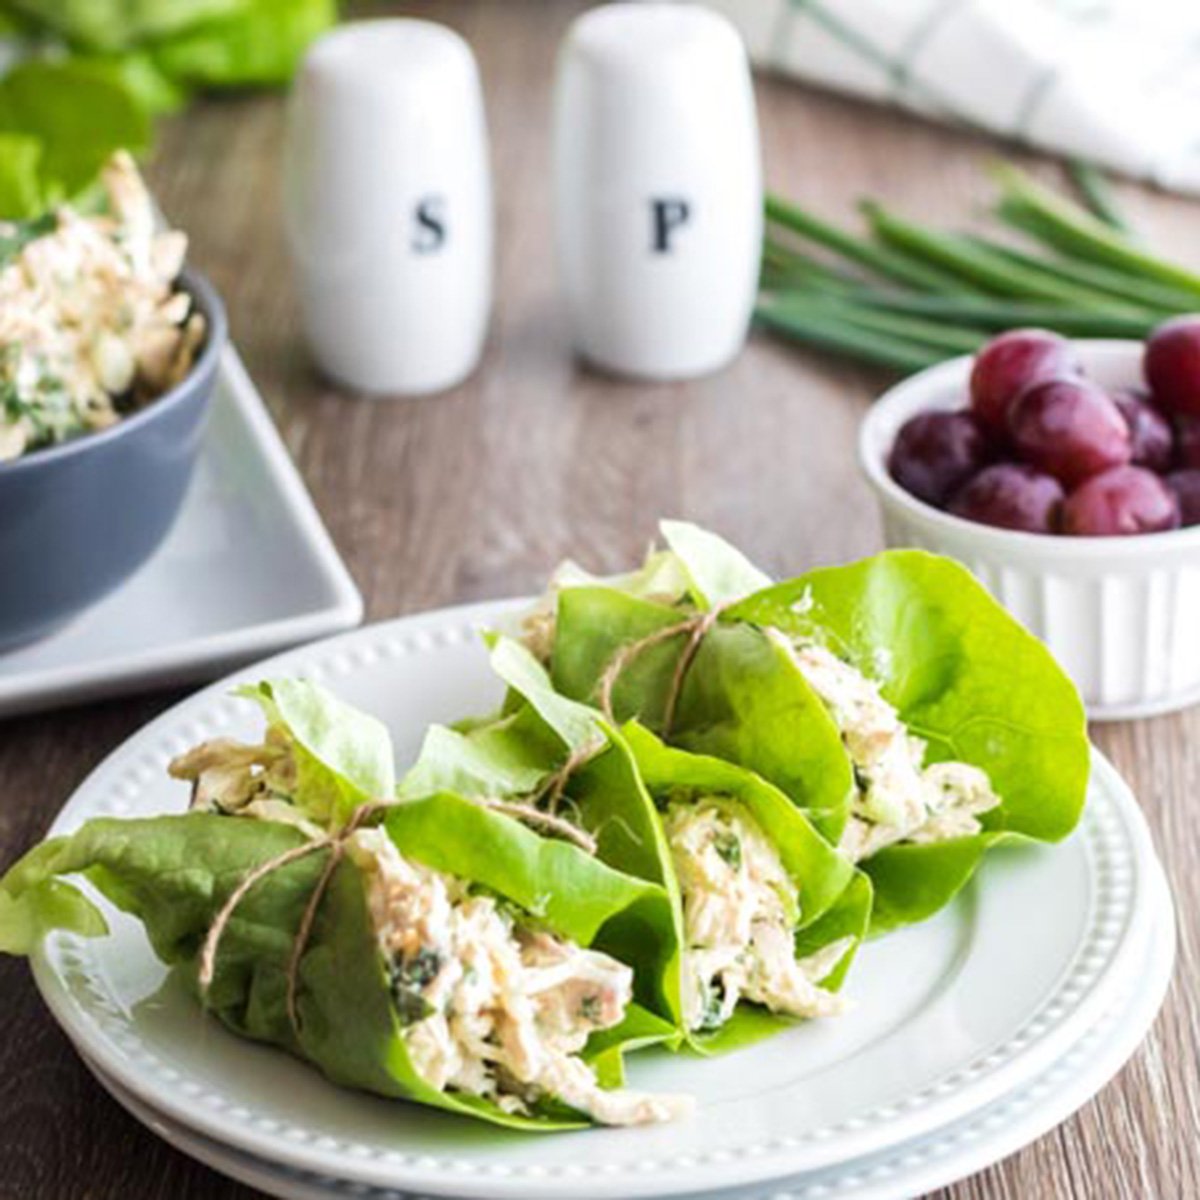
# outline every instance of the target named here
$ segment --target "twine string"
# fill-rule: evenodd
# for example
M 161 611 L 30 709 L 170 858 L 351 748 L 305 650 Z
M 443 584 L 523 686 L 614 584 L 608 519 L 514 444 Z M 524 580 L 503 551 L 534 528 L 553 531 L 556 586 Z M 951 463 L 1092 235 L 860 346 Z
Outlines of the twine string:
M 601 710 L 610 722 L 616 723 L 613 707 L 613 694 L 616 686 L 626 669 L 644 653 L 655 646 L 680 636 L 686 636 L 687 640 L 676 663 L 663 707 L 662 734 L 664 740 L 669 739 L 674 723 L 678 704 L 686 677 L 705 638 L 714 627 L 729 604 L 727 601 L 672 625 L 663 627 L 643 637 L 620 647 L 609 662 L 600 678 L 598 686 L 598 699 Z

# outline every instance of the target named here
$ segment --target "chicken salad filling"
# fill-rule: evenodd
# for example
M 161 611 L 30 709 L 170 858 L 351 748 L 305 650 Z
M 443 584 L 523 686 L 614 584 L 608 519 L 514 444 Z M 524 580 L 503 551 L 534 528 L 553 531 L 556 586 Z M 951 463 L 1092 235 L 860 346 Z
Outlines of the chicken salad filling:
M 186 376 L 205 335 L 205 321 L 193 308 L 190 296 L 174 286 L 186 253 L 187 237 L 177 230 L 158 231 L 153 203 L 130 155 L 120 151 L 101 173 L 105 211 L 85 215 L 66 205 L 45 221 L 45 231 L 26 240 L 15 237 L 16 226 L 0 227 L 6 241 L 19 247 L 0 268 L 0 461 L 109 426 L 174 386 Z
M 889 845 L 902 842 L 929 843 L 978 833 L 982 827 L 977 817 L 1002 803 L 984 770 L 955 760 L 926 764 L 927 743 L 910 733 L 895 707 L 884 698 L 877 683 L 814 640 L 798 640 L 787 644 L 804 678 L 823 701 L 837 725 L 853 765 L 857 786 L 839 847 L 853 862 L 866 858 Z
M 605 1125 L 633 1125 L 669 1121 L 690 1109 L 688 1098 L 601 1088 L 591 1067 L 579 1056 L 592 1034 L 619 1025 L 632 999 L 632 969 L 605 954 L 520 923 L 489 894 L 473 894 L 465 883 L 404 858 L 381 828 L 355 832 L 348 851 L 368 877 L 368 903 L 382 952 L 388 964 L 393 998 L 413 1066 L 430 1087 L 488 1098 L 510 1113 L 528 1113 L 541 1096 L 555 1099 Z
M 298 775 L 293 741 L 284 729 L 269 725 L 262 743 L 245 743 L 227 738 L 217 738 L 199 744 L 173 759 L 167 768 L 171 777 L 192 784 L 191 805 L 192 810 L 242 815 L 294 825 L 313 838 L 325 832 L 317 824 L 307 819 L 293 801 Z
M 664 825 L 683 900 L 685 943 L 684 1019 L 690 1031 L 713 1032 L 730 1019 L 740 999 L 762 1005 L 773 1012 L 801 1018 L 832 1016 L 844 1010 L 845 1000 L 819 985 L 854 945 L 853 937 L 842 938 L 803 960 L 795 958 L 795 930 L 801 914 L 798 889 L 781 862 L 779 854 L 751 816 L 730 799 L 709 796 L 670 802 L 664 815 Z

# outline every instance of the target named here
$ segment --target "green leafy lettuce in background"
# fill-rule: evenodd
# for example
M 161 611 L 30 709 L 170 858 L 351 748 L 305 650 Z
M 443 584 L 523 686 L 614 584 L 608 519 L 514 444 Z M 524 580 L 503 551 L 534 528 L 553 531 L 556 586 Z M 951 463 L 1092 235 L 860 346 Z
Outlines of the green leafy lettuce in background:
M 0 6 L 0 39 L 14 65 L 0 78 L 0 218 L 15 220 L 32 217 L 81 193 L 95 178 L 99 167 L 120 147 L 139 155 L 151 149 L 154 117 L 178 108 L 197 89 L 278 86 L 290 80 L 308 43 L 337 20 L 336 0 L 10 0 Z

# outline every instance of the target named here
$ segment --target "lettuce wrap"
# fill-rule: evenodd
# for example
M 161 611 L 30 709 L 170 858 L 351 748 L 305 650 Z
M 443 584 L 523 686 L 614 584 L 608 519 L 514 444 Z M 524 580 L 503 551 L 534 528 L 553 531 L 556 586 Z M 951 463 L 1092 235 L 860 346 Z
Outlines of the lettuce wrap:
M 645 944 L 670 906 L 661 886 L 619 872 L 568 842 L 545 837 L 503 813 L 449 793 L 349 810 L 353 798 L 391 780 L 382 727 L 309 683 L 276 681 L 251 690 L 269 717 L 268 737 L 257 747 L 211 742 L 176 760 L 175 771 L 193 781 L 193 811 L 143 819 L 97 819 L 35 848 L 0 880 L 0 951 L 26 955 L 53 929 L 97 937 L 107 932 L 103 914 L 77 883 L 80 878 L 119 908 L 141 920 L 157 957 L 183 972 L 205 1007 L 237 1034 L 278 1046 L 314 1065 L 335 1082 L 448 1110 L 516 1129 L 555 1130 L 595 1122 L 620 1124 L 669 1119 L 683 1110 L 680 1100 L 622 1091 L 621 1050 L 672 1036 L 674 1027 L 633 1003 L 633 971 L 620 956 Z
M 848 566 L 822 569 L 777 585 L 717 536 L 683 522 L 662 523 L 673 566 L 656 565 L 655 576 L 672 587 L 653 596 L 595 582 L 561 582 L 533 617 L 529 641 L 546 655 L 554 685 L 575 699 L 596 701 L 616 656 L 626 659 L 609 695 L 616 718 L 637 718 L 660 733 L 671 697 L 670 742 L 741 764 L 782 789 L 874 882 L 873 932 L 880 932 L 924 919 L 941 909 L 971 877 L 987 847 L 1006 839 L 1060 840 L 1077 825 L 1086 793 L 1090 760 L 1083 707 L 1076 690 L 1043 645 L 1006 613 L 964 567 L 921 551 L 890 551 Z M 701 613 L 713 622 L 696 649 L 691 637 Z M 680 660 L 690 649 L 694 655 L 681 676 Z
M 841 1008 L 834 996 L 866 926 L 870 905 L 870 884 L 836 853 L 781 791 L 731 763 L 668 748 L 635 722 L 617 730 L 596 711 L 559 694 L 533 655 L 508 637 L 490 637 L 491 664 L 510 689 L 502 711 L 491 718 L 431 729 L 416 763 L 400 784 L 400 796 L 416 796 L 450 784 L 472 795 L 544 804 L 557 780 L 556 812 L 593 836 L 598 857 L 614 867 L 661 886 L 672 901 L 674 944 L 626 950 L 640 966 L 638 1002 L 678 1026 L 680 1040 L 709 1051 L 726 1050 L 784 1026 L 788 1018 L 830 1015 Z M 786 983 L 770 991 L 756 948 L 755 931 L 773 940 L 775 975 Z M 721 878 L 704 917 L 704 885 L 715 871 Z M 720 927 L 721 939 L 695 935 L 709 917 Z

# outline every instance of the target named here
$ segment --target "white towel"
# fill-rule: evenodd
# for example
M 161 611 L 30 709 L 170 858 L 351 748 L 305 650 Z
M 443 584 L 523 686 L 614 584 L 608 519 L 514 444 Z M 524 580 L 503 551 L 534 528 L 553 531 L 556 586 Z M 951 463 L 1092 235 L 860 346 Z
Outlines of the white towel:
M 756 63 L 809 82 L 1022 140 L 1049 150 L 1083 158 L 1175 190 L 1200 193 L 1200 0 L 705 0 L 737 24 Z

